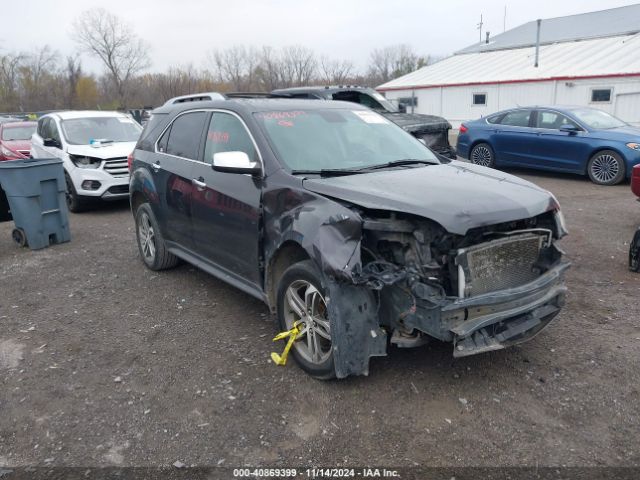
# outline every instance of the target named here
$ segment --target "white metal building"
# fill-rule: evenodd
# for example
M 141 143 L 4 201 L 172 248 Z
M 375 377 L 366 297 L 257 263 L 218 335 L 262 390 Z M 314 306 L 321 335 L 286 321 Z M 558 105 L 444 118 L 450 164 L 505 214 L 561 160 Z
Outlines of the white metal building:
M 588 105 L 607 111 L 630 123 L 640 125 L 640 4 L 571 16 L 541 20 L 538 65 L 535 66 L 536 52 L 537 22 L 533 21 L 491 38 L 485 43 L 472 45 L 443 60 L 379 86 L 377 90 L 384 93 L 387 98 L 407 104 L 410 112 L 412 102 L 416 113 L 443 115 L 457 129 L 463 120 L 475 119 L 497 111 L 517 106 L 534 105 Z

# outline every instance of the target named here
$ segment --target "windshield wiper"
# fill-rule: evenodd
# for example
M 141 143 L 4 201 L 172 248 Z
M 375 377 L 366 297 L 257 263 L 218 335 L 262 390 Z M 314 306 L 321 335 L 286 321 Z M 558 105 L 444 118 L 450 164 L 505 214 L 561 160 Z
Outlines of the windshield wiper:
M 291 173 L 293 175 L 303 175 L 307 174 L 312 175 L 329 176 L 333 176 L 348 175 L 366 173 L 366 171 L 361 169 L 321 169 L 319 170 L 292 170 Z
M 375 170 L 392 167 L 410 165 L 421 164 L 432 165 L 436 165 L 439 163 L 433 161 L 414 159 L 402 159 L 380 164 L 361 168 L 359 171 L 364 171 Z

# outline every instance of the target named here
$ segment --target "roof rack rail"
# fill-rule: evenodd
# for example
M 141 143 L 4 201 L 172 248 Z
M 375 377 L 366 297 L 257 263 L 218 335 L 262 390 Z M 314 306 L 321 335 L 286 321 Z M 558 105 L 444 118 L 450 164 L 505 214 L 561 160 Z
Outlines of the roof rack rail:
M 175 97 L 168 100 L 163 105 L 172 105 L 182 103 L 197 101 L 225 100 L 225 96 L 220 93 L 216 92 L 205 92 L 201 93 L 197 93 Z
M 242 98 L 246 99 L 257 98 L 290 98 L 290 95 L 283 95 L 265 92 L 232 92 L 224 95 L 228 98 Z

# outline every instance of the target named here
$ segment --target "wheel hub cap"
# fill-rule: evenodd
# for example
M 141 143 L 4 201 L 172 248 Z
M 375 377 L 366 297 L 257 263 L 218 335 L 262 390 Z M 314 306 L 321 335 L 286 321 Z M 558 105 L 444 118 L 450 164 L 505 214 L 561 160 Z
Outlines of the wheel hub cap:
M 607 183 L 613 180 L 619 174 L 619 168 L 618 161 L 611 155 L 605 154 L 597 157 L 593 162 L 591 169 L 592 174 L 599 182 Z
M 154 230 L 151 224 L 150 219 L 147 213 L 142 213 L 139 228 L 139 239 L 142 252 L 146 260 L 150 262 L 154 260 L 156 251 Z
M 492 155 L 488 148 L 483 146 L 480 146 L 473 149 L 471 157 L 472 163 L 483 166 L 490 166 L 492 162 Z

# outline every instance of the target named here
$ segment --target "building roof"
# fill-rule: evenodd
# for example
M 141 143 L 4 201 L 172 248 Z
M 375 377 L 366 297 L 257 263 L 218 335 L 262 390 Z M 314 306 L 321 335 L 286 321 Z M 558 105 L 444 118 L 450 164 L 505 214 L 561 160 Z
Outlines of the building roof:
M 640 34 L 636 34 L 544 45 L 540 47 L 538 68 L 534 67 L 535 53 L 535 46 L 476 53 L 458 54 L 381 85 L 377 89 L 381 91 L 396 90 L 405 90 L 451 86 L 509 83 L 532 81 L 557 80 L 619 76 L 640 75 Z
M 634 34 L 640 32 L 640 4 L 599 11 L 541 20 L 541 44 L 547 44 L 570 41 Z M 536 45 L 537 24 L 535 20 L 509 30 L 490 39 L 489 43 L 476 43 L 455 53 L 457 54 L 471 53 L 523 47 Z

